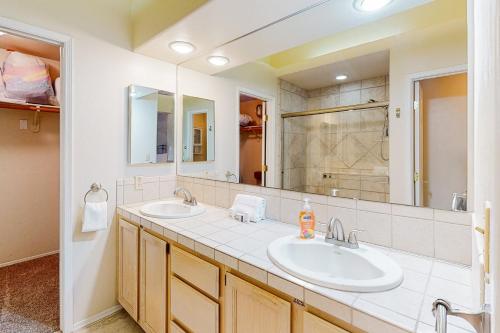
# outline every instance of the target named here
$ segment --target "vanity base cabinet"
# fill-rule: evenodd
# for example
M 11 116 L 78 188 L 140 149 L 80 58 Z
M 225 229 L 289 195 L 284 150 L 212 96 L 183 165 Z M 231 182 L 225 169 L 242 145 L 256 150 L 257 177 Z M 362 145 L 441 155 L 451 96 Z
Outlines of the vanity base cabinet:
M 219 304 L 176 277 L 172 275 L 171 280 L 171 315 L 174 322 L 187 329 L 191 332 L 202 333 L 219 333 Z
M 314 315 L 304 311 L 303 318 L 303 333 L 349 333 L 349 332 Z
M 140 288 L 139 293 L 140 297 L 139 308 L 139 325 L 148 333 L 166 333 L 167 317 L 167 243 L 164 241 L 142 230 L 141 229 L 140 237 Z
M 185 331 L 176 324 L 177 323 L 171 322 L 170 325 L 170 333 L 188 333 Z
M 134 320 L 138 321 L 138 294 L 139 250 L 139 227 L 127 222 L 123 219 L 119 219 L 118 228 L 118 301 Z
M 264 290 L 239 278 L 227 272 L 226 277 L 225 312 L 225 333 L 291 333 L 291 303 L 284 300 L 279 297 Z

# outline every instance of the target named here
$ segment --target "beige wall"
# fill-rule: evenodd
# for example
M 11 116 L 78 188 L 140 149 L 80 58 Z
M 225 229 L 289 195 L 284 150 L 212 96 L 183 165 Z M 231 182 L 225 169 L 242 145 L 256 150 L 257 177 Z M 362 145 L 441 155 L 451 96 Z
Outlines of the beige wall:
M 459 20 L 402 35 L 395 39 L 390 50 L 390 159 L 390 201 L 394 203 L 413 204 L 413 132 L 412 89 L 411 78 L 418 74 L 467 64 L 467 26 L 465 20 Z M 395 112 L 398 107 L 401 111 L 401 117 L 396 119 Z
M 127 166 L 127 88 L 130 83 L 175 92 L 175 66 L 134 53 L 130 49 L 130 34 L 129 7 L 121 0 L 63 1 L 0 0 L 1 16 L 9 18 L 71 36 L 73 40 L 73 104 L 72 183 L 71 222 L 73 230 L 72 241 L 72 268 L 74 305 L 73 310 L 73 322 L 78 323 L 102 312 L 117 304 L 116 297 L 116 228 L 113 218 L 116 200 L 116 179 L 125 176 L 141 175 L 145 176 L 175 174 L 175 163 L 132 167 Z M 81 234 L 81 220 L 84 195 L 92 182 L 100 182 L 110 193 L 109 202 L 108 229 L 93 233 Z
M 429 79 L 421 81 L 421 97 L 422 105 L 421 110 L 423 117 L 423 171 L 421 175 L 423 179 L 423 198 L 425 206 L 442 209 L 451 209 L 452 193 L 463 193 L 467 191 L 467 74 L 458 74 L 451 76 Z
M 29 130 L 19 130 L 19 123 L 20 119 L 27 119 L 29 126 L 35 112 L 29 111 L 0 109 L 0 185 L 0 260 L 0 265 L 10 262 L 59 250 L 59 119 L 59 114 L 40 113 L 40 133 L 34 133 Z

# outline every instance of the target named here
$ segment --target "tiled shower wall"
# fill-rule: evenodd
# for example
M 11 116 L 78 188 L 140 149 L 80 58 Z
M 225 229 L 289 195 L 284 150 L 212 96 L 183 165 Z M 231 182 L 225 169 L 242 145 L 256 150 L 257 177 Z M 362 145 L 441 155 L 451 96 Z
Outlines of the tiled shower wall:
M 261 196 L 267 200 L 266 217 L 286 223 L 297 224 L 298 216 L 303 204 L 302 200 L 306 197 L 310 198 L 317 218 L 317 230 L 325 231 L 328 220 L 332 217 L 340 218 L 347 234 L 352 228 L 365 230 L 359 236 L 360 240 L 374 244 L 388 247 L 458 263 L 470 265 L 472 252 L 472 214 L 432 209 L 325 196 L 262 187 L 186 177 L 166 176 L 168 177 L 143 177 L 143 189 L 136 189 L 134 178 L 118 179 L 117 184 L 117 205 L 135 203 L 172 197 L 174 187 L 179 186 L 189 189 L 199 202 L 228 209 L 238 193 Z
M 283 188 L 292 190 L 329 195 L 333 189 L 338 190 L 337 195 L 341 197 L 352 197 L 367 200 L 389 202 L 388 151 L 388 133 L 384 131 L 386 112 L 385 108 L 377 108 L 284 119 L 284 129 Z M 388 77 L 383 76 L 375 78 L 307 91 L 285 81 L 281 81 L 281 113 L 330 108 L 340 106 L 367 103 L 372 99 L 376 101 L 388 101 Z

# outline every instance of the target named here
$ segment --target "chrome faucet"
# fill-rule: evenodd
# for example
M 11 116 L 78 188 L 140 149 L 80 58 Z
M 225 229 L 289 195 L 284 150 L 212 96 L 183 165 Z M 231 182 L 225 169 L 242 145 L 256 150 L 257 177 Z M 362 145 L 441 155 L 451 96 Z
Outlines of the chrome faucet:
M 197 201 L 195 197 L 193 197 L 189 190 L 188 190 L 184 188 L 178 188 L 173 192 L 174 196 L 175 196 L 179 193 L 183 193 L 184 197 L 184 199 L 183 203 L 187 205 L 194 206 L 198 205 L 197 204 Z
M 340 219 L 336 218 L 331 218 L 327 226 L 327 232 L 325 238 L 325 242 L 327 242 L 338 246 L 342 246 L 354 249 L 360 248 L 357 239 L 356 234 L 363 231 L 355 229 L 351 230 L 346 241 L 345 236 L 344 229 Z
M 476 312 L 464 311 L 453 309 L 450 303 L 442 299 L 438 299 L 433 303 L 433 307 L 432 311 L 436 319 L 435 327 L 435 331 L 439 333 L 446 333 L 447 329 L 447 316 L 453 316 L 462 318 L 467 321 L 475 329 L 477 333 L 491 333 L 491 316 L 490 312 L 491 310 L 489 305 L 483 305 L 480 310 Z

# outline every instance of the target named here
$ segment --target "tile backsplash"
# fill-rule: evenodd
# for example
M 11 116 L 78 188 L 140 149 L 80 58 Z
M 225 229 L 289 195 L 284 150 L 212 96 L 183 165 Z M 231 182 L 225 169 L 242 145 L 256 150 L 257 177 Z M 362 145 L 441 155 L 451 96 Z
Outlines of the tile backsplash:
M 302 207 L 303 198 L 308 197 L 315 212 L 317 221 L 317 230 L 325 232 L 329 217 L 337 217 L 341 219 L 346 233 L 353 229 L 363 229 L 358 238 L 366 242 L 467 265 L 471 265 L 472 245 L 472 214 L 433 209 L 359 200 L 297 192 L 202 179 L 171 175 L 158 177 L 142 177 L 142 189 L 136 189 L 134 178 L 117 179 L 117 205 L 172 197 L 175 187 L 186 187 L 200 202 L 225 208 L 229 208 L 237 194 L 253 194 L 267 199 L 266 217 L 286 223 L 297 224 L 299 211 Z

